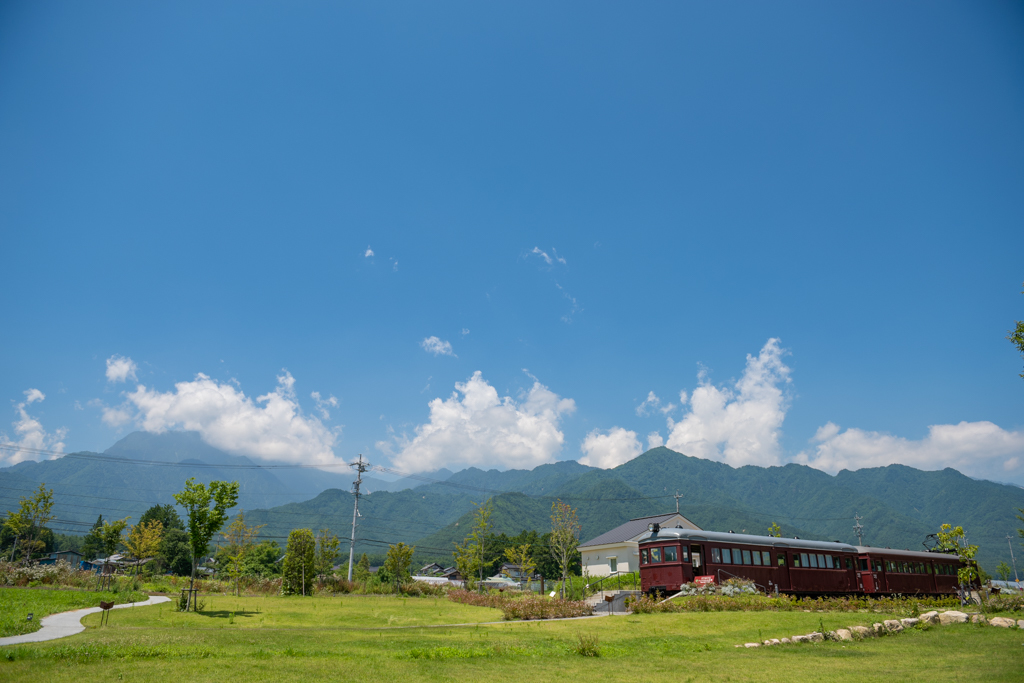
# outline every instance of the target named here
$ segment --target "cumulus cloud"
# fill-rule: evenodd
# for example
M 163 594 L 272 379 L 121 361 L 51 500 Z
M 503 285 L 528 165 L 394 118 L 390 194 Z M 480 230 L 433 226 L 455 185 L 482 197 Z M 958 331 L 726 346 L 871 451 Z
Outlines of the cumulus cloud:
M 832 473 L 842 470 L 884 466 L 898 463 L 925 470 L 935 470 L 952 467 L 970 476 L 1004 481 L 1011 480 L 1020 482 L 1024 477 L 1024 431 L 1007 431 L 988 421 L 928 426 L 928 433 L 923 439 L 913 440 L 882 433 L 854 428 L 843 430 L 831 421 L 818 429 L 812 442 L 816 443 L 811 453 L 803 452 L 797 455 L 796 461 Z
M 789 380 L 790 369 L 782 362 L 784 352 L 776 338 L 768 339 L 757 357 L 748 354 L 744 375 L 732 386 L 716 387 L 707 380 L 706 372 L 700 372 L 700 385 L 689 398 L 689 410 L 679 422 L 669 421 L 668 447 L 688 455 L 725 462 L 734 466 L 752 464 L 765 466 L 779 464 L 779 435 L 789 405 L 782 388 Z
M 232 384 L 218 382 L 200 372 L 193 381 L 176 383 L 173 391 L 162 392 L 139 385 L 133 392 L 125 394 L 128 402 L 118 410 L 135 410 L 135 423 L 145 431 L 157 433 L 178 429 L 198 432 L 206 443 L 231 453 L 263 459 L 315 465 L 339 463 L 332 450 L 339 432 L 328 428 L 316 417 L 304 415 L 297 401 L 294 388 L 295 380 L 287 371 L 281 371 L 276 389 L 253 400 Z
M 462 328 L 461 333 L 461 335 L 466 336 L 466 335 L 470 334 L 470 330 L 467 328 Z
M 662 407 L 660 398 L 651 390 L 646 399 L 637 406 L 636 411 L 637 416 L 644 417 L 653 414 L 655 410 L 667 415 L 673 411 L 677 406 L 670 402 Z M 681 392 L 682 401 L 685 403 L 685 398 L 686 392 Z
M 457 357 L 450 342 L 442 340 L 436 336 L 431 336 L 422 340 L 420 344 L 424 350 L 436 356 L 443 355 Z
M 658 431 L 654 431 L 649 433 L 647 437 L 648 445 L 648 450 L 660 447 L 664 445 L 664 440 Z
M 18 419 L 11 423 L 14 430 L 14 438 L 9 437 L 6 433 L 0 432 L 0 442 L 6 447 L 0 451 L 0 466 L 9 466 L 27 460 L 42 460 L 48 455 L 37 451 L 49 451 L 57 454 L 62 453 L 65 447 L 64 440 L 68 430 L 62 427 L 51 433 L 47 432 L 39 420 L 28 413 L 26 408 L 33 403 L 45 401 L 45 395 L 39 389 L 30 389 L 23 392 L 27 400 L 13 405 Z
M 616 467 L 638 456 L 642 451 L 642 447 L 635 431 L 628 431 L 620 427 L 614 427 L 603 434 L 601 430 L 594 430 L 587 434 L 581 447 L 585 455 L 578 461 L 582 464 L 607 469 Z
M 368 246 L 364 253 L 364 258 L 369 258 L 374 256 L 374 251 Z
M 130 357 L 123 357 L 115 354 L 106 360 L 106 377 L 108 382 L 117 383 L 122 383 L 130 379 L 137 382 L 137 365 Z
M 124 406 L 114 407 L 104 406 L 101 407 L 102 413 L 102 421 L 112 428 L 119 429 L 132 421 L 133 417 L 132 411 L 128 408 Z
M 337 407 L 339 403 L 338 399 L 332 395 L 325 399 L 321 395 L 319 392 L 313 391 L 311 395 L 315 402 L 317 410 L 320 414 L 322 418 L 326 420 L 330 419 L 329 407 Z
M 455 469 L 469 466 L 531 469 L 541 464 L 552 462 L 563 445 L 564 436 L 559 427 L 561 419 L 576 410 L 573 399 L 562 398 L 537 381 L 518 401 L 509 396 L 501 397 L 477 370 L 465 383 L 458 383 L 448 399 L 436 398 L 429 403 L 430 421 L 416 427 L 412 438 L 402 436 L 376 443 L 379 450 L 391 456 L 396 467 L 413 472 L 431 471 L 444 467 Z

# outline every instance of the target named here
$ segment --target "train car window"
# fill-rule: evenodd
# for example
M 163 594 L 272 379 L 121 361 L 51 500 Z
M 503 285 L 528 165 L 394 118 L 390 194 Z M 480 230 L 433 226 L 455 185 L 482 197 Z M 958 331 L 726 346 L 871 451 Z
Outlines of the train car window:
M 933 574 L 933 568 L 931 564 L 927 563 L 926 565 L 925 563 L 926 573 L 930 575 Z
M 875 560 L 873 563 L 875 572 L 881 572 L 882 570 L 882 564 L 881 560 Z
M 833 565 L 833 560 L 832 556 L 826 554 L 825 559 L 825 567 L 830 569 L 834 568 Z
M 743 564 L 748 565 L 752 564 L 751 556 L 750 551 L 746 550 L 742 550 Z
M 799 566 L 805 568 L 810 567 L 808 556 L 806 553 L 800 553 L 799 557 L 800 557 L 800 564 L 794 564 L 794 566 Z M 794 554 L 794 559 L 796 556 Z
M 888 572 L 892 572 L 894 571 L 893 564 L 890 560 L 885 562 L 886 570 Z
M 817 568 L 818 564 L 817 563 L 817 556 L 814 554 L 809 554 L 809 562 L 808 566 L 812 568 Z
M 853 568 L 853 563 L 852 558 L 849 557 L 845 557 L 845 568 L 848 570 Z
M 661 548 L 651 548 L 650 553 L 651 563 L 657 563 L 661 562 Z
M 819 568 L 825 568 L 825 560 L 823 555 L 819 554 L 818 556 L 817 554 L 818 564 Z
M 711 559 L 712 563 L 721 563 L 721 550 L 718 548 L 711 548 Z
M 684 545 L 682 548 L 682 561 L 687 562 L 689 562 L 689 551 L 688 547 Z
M 784 552 L 779 552 L 777 558 L 778 566 L 783 567 L 781 566 L 786 566 L 786 556 Z
M 674 546 L 664 548 L 666 562 L 677 562 L 677 548 Z
M 863 558 L 858 558 L 858 569 L 861 571 L 869 571 L 868 564 L 868 560 Z
M 743 564 L 742 560 L 741 551 L 739 548 L 733 548 L 732 550 L 733 564 Z
M 753 551 L 752 556 L 753 564 L 759 566 L 762 564 L 760 551 Z
M 764 566 L 771 566 L 771 557 L 769 551 L 762 551 L 762 557 Z
M 732 564 L 731 552 L 729 548 L 724 548 L 721 550 L 722 556 L 722 562 L 725 564 Z
M 648 562 L 648 550 L 644 548 L 641 552 L 641 563 L 643 564 L 647 564 Z

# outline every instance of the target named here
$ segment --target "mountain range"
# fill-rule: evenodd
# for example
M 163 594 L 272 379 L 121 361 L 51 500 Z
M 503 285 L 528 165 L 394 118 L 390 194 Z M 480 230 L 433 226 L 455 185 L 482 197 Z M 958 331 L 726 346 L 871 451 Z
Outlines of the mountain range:
M 779 523 L 785 536 L 856 543 L 855 516 L 859 516 L 865 545 L 915 549 L 944 522 L 965 527 L 969 541 L 979 545 L 979 562 L 991 573 L 999 561 L 1010 563 L 1009 534 L 1018 550 L 1016 508 L 1024 508 L 1024 488 L 972 479 L 952 469 L 925 471 L 900 465 L 840 472 L 834 476 L 803 465 L 733 467 L 713 461 L 690 457 L 660 446 L 618 467 L 604 470 L 565 460 L 527 470 L 446 470 L 392 482 L 363 477 L 357 552 L 379 553 L 386 544 L 401 541 L 417 545 L 417 556 L 448 562 L 452 543 L 464 539 L 471 525 L 474 505 L 492 499 L 494 531 L 511 535 L 526 529 L 548 531 L 551 503 L 559 498 L 577 509 L 582 528 L 581 540 L 592 538 L 632 518 L 675 510 L 677 492 L 680 512 L 704 529 L 764 534 L 772 523 Z M 205 444 L 194 432 L 154 434 L 132 433 L 103 453 L 77 453 L 42 462 L 26 462 L 0 469 L 0 509 L 16 507 L 17 498 L 44 482 L 55 490 L 57 520 L 52 526 L 65 531 L 85 530 L 98 516 L 135 519 L 150 505 L 171 502 L 187 477 L 240 481 L 240 506 L 249 524 L 266 524 L 260 536 L 283 541 L 294 527 L 326 528 L 343 538 L 349 537 L 353 515 L 352 472 L 302 468 L 231 455 Z

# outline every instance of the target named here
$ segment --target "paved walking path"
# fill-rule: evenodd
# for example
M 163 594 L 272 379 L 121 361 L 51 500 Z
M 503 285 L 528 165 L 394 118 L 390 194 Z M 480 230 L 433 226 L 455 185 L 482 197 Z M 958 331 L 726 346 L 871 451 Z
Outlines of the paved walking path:
M 41 629 L 35 632 L 22 635 L 0 638 L 0 646 L 52 640 L 69 636 L 82 632 L 85 628 L 80 619 L 89 614 L 100 612 L 102 608 L 94 607 L 50 615 L 41 620 Z M 145 602 L 118 604 L 112 609 L 118 609 L 159 604 L 172 601 L 168 596 L 152 596 Z

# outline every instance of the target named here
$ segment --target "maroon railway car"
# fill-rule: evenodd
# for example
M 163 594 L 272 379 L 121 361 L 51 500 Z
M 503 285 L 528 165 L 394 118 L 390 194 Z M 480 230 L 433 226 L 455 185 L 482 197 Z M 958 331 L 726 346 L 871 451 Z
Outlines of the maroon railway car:
M 943 554 L 862 547 L 839 543 L 673 528 L 662 528 L 652 524 L 648 533 L 639 539 L 641 589 L 646 592 L 674 593 L 683 584 L 695 581 L 721 583 L 732 577 L 753 580 L 763 591 L 802 594 L 939 594 L 956 592 L 958 557 Z

